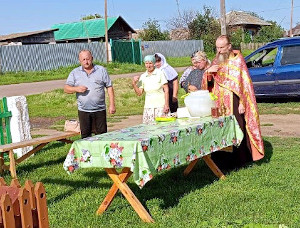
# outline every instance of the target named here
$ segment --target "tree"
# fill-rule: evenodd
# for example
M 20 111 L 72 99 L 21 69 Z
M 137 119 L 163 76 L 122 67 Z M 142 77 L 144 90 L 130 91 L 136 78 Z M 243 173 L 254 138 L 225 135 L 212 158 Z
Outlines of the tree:
M 83 20 L 89 20 L 98 18 L 102 18 L 104 17 L 99 14 L 93 14 L 95 15 L 91 14 L 86 16 L 85 16 L 80 19 Z
M 230 34 L 229 34 L 232 45 L 234 49 L 240 49 L 240 46 L 241 42 L 248 43 L 252 42 L 251 37 L 248 31 L 242 31 L 244 30 L 240 28 L 230 32 Z M 243 41 L 243 37 L 244 35 L 244 39 Z
M 258 34 L 253 37 L 253 42 L 269 42 L 277 39 L 283 37 L 284 33 L 284 29 L 274 21 L 267 21 L 273 25 L 269 26 L 265 26 L 260 29 L 258 33 Z
M 218 20 L 213 16 L 213 12 L 212 8 L 205 6 L 203 8 L 203 14 L 199 13 L 198 12 L 197 16 L 188 26 L 190 33 L 192 39 L 199 39 L 203 40 L 204 44 L 204 47 L 205 51 L 212 52 L 215 50 L 215 42 L 217 37 L 221 34 L 220 31 L 220 24 Z
M 166 40 L 170 39 L 169 38 L 169 34 L 167 31 L 161 32 L 160 26 L 157 20 L 154 19 L 154 20 L 149 19 L 148 21 L 143 24 L 143 30 L 140 34 L 141 39 L 147 41 Z
M 184 10 L 182 14 L 178 16 L 176 16 L 172 18 L 168 21 L 167 26 L 170 30 L 174 29 L 183 28 L 188 28 L 188 25 L 196 18 L 199 13 L 198 11 L 190 10 Z

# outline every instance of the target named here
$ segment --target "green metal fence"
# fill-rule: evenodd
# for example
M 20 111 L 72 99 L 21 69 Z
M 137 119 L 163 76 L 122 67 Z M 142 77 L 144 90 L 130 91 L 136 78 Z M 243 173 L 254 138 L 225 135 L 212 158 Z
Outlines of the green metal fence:
M 12 115 L 11 111 L 8 111 L 7 105 L 7 101 L 6 97 L 3 97 L 2 102 L 2 109 L 0 105 L 0 145 L 8 144 L 12 142 L 10 128 L 10 118 Z
M 142 64 L 142 56 L 141 45 L 141 41 L 136 41 L 132 39 L 133 40 L 110 40 L 111 47 L 112 61 L 115 62 L 127 63 Z

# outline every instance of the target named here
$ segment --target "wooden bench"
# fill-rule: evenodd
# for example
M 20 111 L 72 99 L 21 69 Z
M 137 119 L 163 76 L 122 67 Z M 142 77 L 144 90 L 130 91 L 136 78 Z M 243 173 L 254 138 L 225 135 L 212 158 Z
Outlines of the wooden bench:
M 49 143 L 53 141 L 60 141 L 68 143 L 72 143 L 74 141 L 69 140 L 68 138 L 81 134 L 78 132 L 60 132 L 55 134 L 32 139 L 20 142 L 6 144 L 4 145 L 0 145 L 0 173 L 2 174 L 4 170 L 9 170 L 12 178 L 17 178 L 16 171 L 16 165 L 23 161 L 30 156 L 41 149 Z M 13 149 L 22 148 L 26 147 L 27 146 L 35 146 L 32 150 L 22 156 L 22 157 L 15 159 Z M 9 165 L 5 165 L 4 162 L 4 154 L 7 153 L 9 158 Z

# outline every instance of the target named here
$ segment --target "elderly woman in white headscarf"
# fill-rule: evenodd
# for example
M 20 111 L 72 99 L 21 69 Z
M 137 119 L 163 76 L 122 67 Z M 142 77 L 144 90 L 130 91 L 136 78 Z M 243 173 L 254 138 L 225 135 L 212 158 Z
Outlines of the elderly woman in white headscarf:
M 132 80 L 132 85 L 137 95 L 141 96 L 145 90 L 146 95 L 145 98 L 145 102 L 143 116 L 143 123 L 147 124 L 153 122 L 155 118 L 167 115 L 169 112 L 169 96 L 168 83 L 164 73 L 159 69 L 155 68 L 155 59 L 154 55 L 147 55 L 144 59 L 145 66 L 147 71 L 140 76 L 135 76 Z
M 155 53 L 155 60 L 156 60 L 155 64 L 156 68 L 161 69 L 164 73 L 168 82 L 169 94 L 169 102 L 170 112 L 172 113 L 177 111 L 178 105 L 178 99 L 177 101 L 179 83 L 178 82 L 178 74 L 173 67 L 170 66 L 167 62 L 165 57 L 160 53 Z

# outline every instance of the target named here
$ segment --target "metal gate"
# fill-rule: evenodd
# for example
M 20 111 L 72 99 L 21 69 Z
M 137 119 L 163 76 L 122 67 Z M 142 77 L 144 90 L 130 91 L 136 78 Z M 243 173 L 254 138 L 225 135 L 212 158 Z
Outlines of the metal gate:
M 138 64 L 142 64 L 142 58 L 141 43 L 140 39 L 138 42 L 132 39 L 130 40 L 110 40 L 111 48 L 112 61 L 114 62 L 129 63 Z

